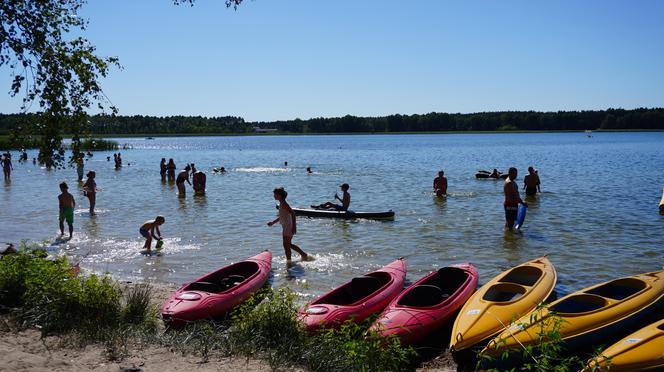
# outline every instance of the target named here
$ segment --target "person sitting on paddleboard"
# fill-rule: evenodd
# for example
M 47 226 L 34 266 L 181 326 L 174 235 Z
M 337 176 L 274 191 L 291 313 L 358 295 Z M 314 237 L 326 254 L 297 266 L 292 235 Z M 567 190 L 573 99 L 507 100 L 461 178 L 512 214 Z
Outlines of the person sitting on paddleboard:
M 498 172 L 497 169 L 494 168 L 492 173 L 489 176 L 489 177 L 494 178 L 500 178 L 501 172 Z
M 539 190 L 540 180 L 538 175 L 534 168 L 531 165 L 528 169 L 529 174 L 524 177 L 524 187 L 526 195 L 531 196 L 536 194 Z
M 159 226 L 166 222 L 164 216 L 158 216 L 153 220 L 145 221 L 143 225 L 139 228 L 139 232 L 146 240 L 143 248 L 147 250 L 147 252 L 151 252 L 151 243 L 153 238 L 161 242 L 162 238 L 159 228 Z M 155 235 L 155 230 L 156 232 L 159 235 Z
M 447 180 L 445 176 L 444 178 L 444 171 L 442 170 L 438 172 L 438 177 L 434 178 L 433 183 L 433 189 L 437 196 L 441 196 L 446 195 L 447 187 Z
M 343 197 L 341 198 L 335 194 L 335 198 L 343 203 L 340 205 L 332 202 L 328 202 L 318 205 L 311 205 L 311 208 L 318 209 L 332 209 L 338 211 L 347 211 L 350 205 L 351 197 L 348 192 L 349 186 L 346 182 L 340 186 L 343 193 Z
M 518 205 L 521 204 L 527 207 L 527 204 L 520 198 L 518 186 L 515 181 L 517 174 L 517 168 L 511 167 L 508 172 L 508 176 L 504 184 L 504 206 L 506 223 L 504 228 L 512 229 L 518 213 Z

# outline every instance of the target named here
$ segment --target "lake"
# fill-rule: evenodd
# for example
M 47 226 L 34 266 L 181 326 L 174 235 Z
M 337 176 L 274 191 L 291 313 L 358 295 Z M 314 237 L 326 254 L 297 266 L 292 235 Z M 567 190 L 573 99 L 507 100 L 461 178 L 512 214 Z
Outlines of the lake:
M 408 280 L 412 282 L 430 271 L 449 264 L 468 261 L 477 266 L 482 284 L 510 266 L 547 254 L 558 270 L 560 294 L 617 277 L 661 269 L 664 262 L 664 218 L 656 211 L 664 183 L 664 132 L 634 133 L 587 133 L 257 136 L 115 139 L 133 148 L 121 151 L 125 166 L 117 171 L 106 158 L 111 152 L 96 152 L 86 163 L 86 169 L 98 172 L 97 216 L 91 217 L 74 169 L 48 171 L 30 163 L 20 164 L 15 151 L 13 179 L 0 189 L 0 235 L 3 242 L 38 241 L 54 242 L 58 233 L 58 183 L 66 179 L 77 201 L 74 239 L 49 249 L 81 261 L 81 267 L 97 272 L 107 272 L 122 280 L 180 283 L 268 248 L 273 251 L 273 286 L 293 288 L 307 300 L 364 273 L 404 256 L 408 263 Z M 315 257 L 315 261 L 299 263 L 287 270 L 281 242 L 281 227 L 265 225 L 276 215 L 273 187 L 285 186 L 290 204 L 299 207 L 331 200 L 341 183 L 349 183 L 353 210 L 395 210 L 395 221 L 351 221 L 298 218 L 298 232 L 293 242 Z M 506 171 L 512 165 L 519 169 L 519 185 L 531 164 L 539 170 L 542 193 L 529 201 L 530 207 L 522 233 L 504 232 L 502 181 L 474 179 L 477 169 Z M 207 196 L 195 198 L 190 187 L 186 198 L 177 198 L 175 185 L 160 181 L 159 160 L 173 157 L 179 169 L 189 162 L 207 173 Z M 166 238 L 162 257 L 146 257 L 139 254 L 143 241 L 138 232 L 139 225 L 159 214 L 166 216 L 162 231 Z M 449 180 L 448 198 L 433 197 L 431 182 L 441 168 Z M 221 175 L 211 173 L 211 168 L 223 166 L 230 172 Z

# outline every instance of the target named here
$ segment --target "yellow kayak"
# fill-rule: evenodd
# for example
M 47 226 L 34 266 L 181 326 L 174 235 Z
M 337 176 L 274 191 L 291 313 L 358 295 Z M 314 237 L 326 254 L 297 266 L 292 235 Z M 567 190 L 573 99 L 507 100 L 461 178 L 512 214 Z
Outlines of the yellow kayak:
M 664 319 L 640 329 L 640 330 L 631 334 L 608 348 L 597 358 L 590 361 L 586 370 L 590 371 L 594 368 L 599 367 L 603 370 L 610 366 L 610 371 L 632 371 L 659 368 L 664 367 Z
M 538 334 L 551 332 L 557 327 L 568 349 L 580 348 L 594 344 L 607 335 L 620 331 L 632 321 L 651 312 L 664 296 L 664 270 L 621 278 L 596 285 L 568 295 L 540 309 L 535 310 L 521 318 L 515 323 L 489 342 L 487 346 L 482 352 L 492 357 L 507 350 L 516 350 L 537 343 Z M 557 317 L 551 317 L 553 312 Z
M 510 323 L 534 309 L 550 295 L 556 285 L 557 275 L 554 267 L 546 256 L 524 263 L 500 274 L 480 288 L 466 303 L 459 313 L 454 323 L 450 345 L 451 349 L 456 352 L 472 347 L 496 335 L 506 328 Z

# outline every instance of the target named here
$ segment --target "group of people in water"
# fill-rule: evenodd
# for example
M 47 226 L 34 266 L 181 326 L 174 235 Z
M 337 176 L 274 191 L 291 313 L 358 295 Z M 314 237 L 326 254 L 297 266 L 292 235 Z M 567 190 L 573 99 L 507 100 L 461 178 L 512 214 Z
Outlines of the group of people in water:
M 169 159 L 168 164 L 164 158 L 162 158 L 160 162 L 160 173 L 162 181 L 175 182 L 178 190 L 178 195 L 182 197 L 186 196 L 185 182 L 193 187 L 194 193 L 196 195 L 201 195 L 205 194 L 206 186 L 206 174 L 202 171 L 197 170 L 194 163 L 188 164 L 181 170 L 178 173 L 176 178 L 175 172 L 177 168 L 172 158 Z M 222 167 L 221 167 L 223 174 L 226 170 Z M 191 172 L 192 178 L 192 182 L 189 178 Z
M 288 195 L 287 191 L 282 187 L 273 189 L 273 198 L 279 202 L 279 209 L 277 218 L 267 223 L 269 227 L 279 223 L 282 228 L 282 241 L 287 260 L 291 261 L 292 251 L 297 252 L 305 261 L 311 257 L 292 241 L 297 231 L 297 222 L 295 213 L 286 200 Z M 196 194 L 205 194 L 206 174 L 196 169 L 195 164 L 188 164 L 179 172 L 175 175 L 176 166 L 172 157 L 168 162 L 162 157 L 160 164 L 160 174 L 163 181 L 174 181 L 178 189 L 179 196 L 186 196 L 185 183 L 191 184 Z M 503 204 L 505 215 L 505 228 L 511 229 L 516 219 L 519 204 L 527 206 L 526 202 L 521 199 L 516 181 L 518 173 L 517 169 L 513 167 L 508 169 L 503 188 L 504 199 Z M 68 224 L 70 238 L 73 233 L 73 224 L 75 200 L 72 194 L 68 192 L 68 186 L 66 182 L 62 182 L 59 186 L 62 193 L 58 196 L 59 202 L 59 225 L 61 234 L 64 235 L 64 221 Z M 164 216 L 158 216 L 154 219 L 147 221 L 140 226 L 139 234 L 145 238 L 144 251 L 149 254 L 152 250 L 152 240 L 157 241 L 157 248 L 160 248 L 163 241 L 159 227 L 166 222 Z M 334 200 L 309 206 L 313 209 L 321 210 L 348 211 L 351 203 L 350 187 L 348 183 L 339 184 L 342 195 L 335 194 Z M 89 171 L 83 187 L 84 196 L 88 197 L 90 205 L 90 215 L 93 216 L 96 202 L 96 194 L 99 190 L 95 182 L 96 172 Z M 528 169 L 528 174 L 524 178 L 523 188 L 528 196 L 534 195 L 540 191 L 540 180 L 537 172 L 531 165 Z M 447 195 L 448 183 L 444 171 L 440 170 L 433 181 L 433 190 L 436 196 L 443 196 Z M 121 160 L 119 154 L 114 154 L 116 159 L 116 166 Z M 495 178 L 500 178 L 501 173 L 494 169 Z M 7 156 L 3 154 L 2 164 L 4 169 Z M 224 173 L 225 168 L 214 168 L 218 172 Z M 188 179 L 191 172 L 193 183 Z M 310 173 L 312 168 L 308 167 L 306 172 Z

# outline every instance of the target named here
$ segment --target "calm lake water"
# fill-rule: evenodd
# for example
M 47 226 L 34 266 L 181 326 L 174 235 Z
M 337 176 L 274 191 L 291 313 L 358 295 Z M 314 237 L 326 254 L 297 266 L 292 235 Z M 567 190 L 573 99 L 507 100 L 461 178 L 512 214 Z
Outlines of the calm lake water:
M 108 272 L 120 279 L 180 283 L 268 248 L 273 251 L 273 286 L 292 287 L 307 299 L 402 256 L 407 258 L 410 282 L 432 270 L 452 263 L 470 261 L 478 267 L 481 284 L 507 268 L 547 253 L 559 272 L 558 291 L 564 293 L 616 277 L 660 269 L 664 264 L 664 218 L 656 211 L 664 183 L 664 133 L 653 133 L 594 133 L 591 139 L 583 133 L 319 136 L 219 137 L 190 138 L 118 139 L 134 148 L 122 152 L 125 166 L 118 171 L 105 158 L 113 153 L 98 152 L 86 162 L 86 170 L 96 170 L 99 192 L 97 202 L 98 216 L 91 217 L 74 169 L 47 171 L 31 163 L 21 164 L 16 161 L 11 183 L 5 182 L 0 191 L 0 240 L 10 242 L 25 240 L 54 242 L 58 234 L 58 182 L 66 180 L 78 203 L 75 213 L 75 238 L 51 249 L 82 260 L 82 267 L 98 272 Z M 353 210 L 395 210 L 396 221 L 349 221 L 299 218 L 295 242 L 317 259 L 287 269 L 281 242 L 280 226 L 265 226 L 277 214 L 271 190 L 280 184 L 288 190 L 290 204 L 299 207 L 332 199 L 342 182 L 349 183 Z M 529 165 L 539 168 L 542 193 L 531 202 L 522 235 L 503 231 L 502 181 L 474 179 L 477 169 L 518 167 L 520 185 Z M 159 159 L 173 157 L 179 168 L 191 162 L 208 174 L 207 196 L 177 198 L 175 185 L 160 181 Z M 137 227 L 159 214 L 166 216 L 164 256 L 148 258 L 139 254 L 143 242 Z M 439 169 L 444 169 L 449 183 L 449 197 L 440 200 L 431 194 L 431 183 Z M 217 176 L 210 171 L 217 166 L 225 166 L 229 173 Z M 314 174 L 306 174 L 307 166 L 313 167 Z

